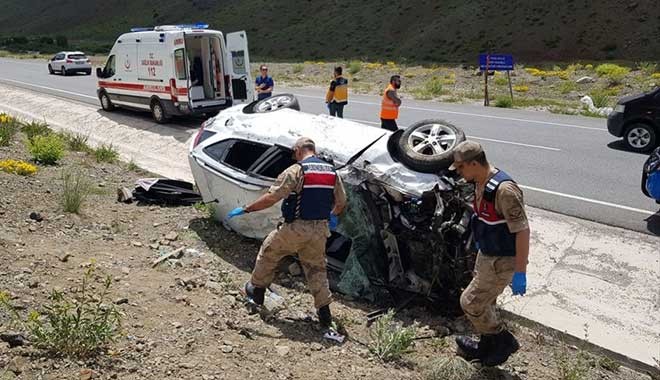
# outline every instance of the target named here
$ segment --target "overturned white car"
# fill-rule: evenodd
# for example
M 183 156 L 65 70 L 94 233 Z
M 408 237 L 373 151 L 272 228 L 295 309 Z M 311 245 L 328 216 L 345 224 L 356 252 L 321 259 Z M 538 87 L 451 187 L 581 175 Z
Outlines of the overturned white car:
M 352 296 L 373 299 L 383 290 L 402 295 L 408 293 L 426 296 L 433 300 L 450 297 L 457 301 L 458 290 L 470 280 L 471 259 L 473 250 L 470 228 L 472 185 L 453 179 L 447 169 L 452 161 L 452 148 L 465 139 L 464 133 L 453 125 L 439 120 L 427 120 L 415 124 L 404 131 L 392 132 L 325 115 L 316 115 L 300 112 L 295 96 L 284 94 L 244 106 L 231 107 L 205 122 L 190 147 L 189 160 L 197 186 L 205 202 L 211 202 L 221 217 L 236 207 L 250 203 L 266 191 L 280 173 L 294 163 L 290 148 L 299 137 L 306 136 L 315 140 L 319 155 L 334 164 L 345 184 L 349 200 L 348 206 L 327 245 L 328 268 L 333 275 L 335 289 Z M 261 239 L 277 225 L 281 214 L 278 206 L 261 212 L 249 214 L 230 220 L 228 226 L 244 236 Z

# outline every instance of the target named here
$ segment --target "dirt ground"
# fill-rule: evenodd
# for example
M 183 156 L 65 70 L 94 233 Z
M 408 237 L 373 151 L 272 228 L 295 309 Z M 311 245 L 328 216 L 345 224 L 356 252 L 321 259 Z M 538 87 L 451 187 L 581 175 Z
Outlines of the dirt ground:
M 287 302 L 288 308 L 269 320 L 248 313 L 238 290 L 247 279 L 258 250 L 258 242 L 243 238 L 214 223 L 207 212 L 193 207 L 167 207 L 117 203 L 116 188 L 123 186 L 132 188 L 135 180 L 150 175 L 124 164 L 99 164 L 89 154 L 69 152 L 58 166 L 41 166 L 35 175 L 26 177 L 0 172 L 0 291 L 7 291 L 22 315 L 43 307 L 52 289 L 68 292 L 79 284 L 84 271 L 92 263 L 100 274 L 107 274 L 113 277 L 110 299 L 116 303 L 123 316 L 121 336 L 97 357 L 83 360 L 50 356 L 28 345 L 12 348 L 0 340 L 0 379 L 89 379 L 89 369 L 93 379 L 429 379 L 426 371 L 434 360 L 455 355 L 453 339 L 444 335 L 465 330 L 466 322 L 461 318 L 455 320 L 433 315 L 421 307 L 405 310 L 395 317 L 406 324 L 420 322 L 413 351 L 395 363 L 384 363 L 373 357 L 367 348 L 370 338 L 365 316 L 378 306 L 337 296 L 332 311 L 350 335 L 348 341 L 341 345 L 324 341 L 317 326 L 311 296 L 306 291 L 301 277 L 282 273 L 275 286 Z M 512 329 L 520 339 L 522 347 L 504 366 L 479 372 L 473 379 L 590 379 L 633 380 L 649 378 L 594 355 L 583 362 L 580 348 L 563 344 L 560 340 L 511 323 Z M 93 191 L 83 206 L 80 215 L 64 213 L 59 201 L 62 191 L 62 173 L 66 169 L 83 173 L 92 183 Z M 0 159 L 30 160 L 20 134 L 10 147 L 0 147 Z M 185 247 L 183 258 L 151 267 L 154 259 L 178 247 Z M 0 310 L 0 333 L 12 330 L 9 315 Z M 584 377 L 570 377 L 560 374 L 584 366 Z M 40 223 L 29 218 L 31 212 L 39 212 L 45 218 Z

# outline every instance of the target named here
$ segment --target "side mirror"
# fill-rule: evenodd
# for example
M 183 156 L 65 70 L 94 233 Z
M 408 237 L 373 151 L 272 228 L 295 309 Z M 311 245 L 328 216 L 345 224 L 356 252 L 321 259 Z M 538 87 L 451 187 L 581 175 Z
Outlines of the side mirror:
M 96 76 L 99 78 L 104 78 L 103 71 L 103 69 L 99 67 L 96 70 Z

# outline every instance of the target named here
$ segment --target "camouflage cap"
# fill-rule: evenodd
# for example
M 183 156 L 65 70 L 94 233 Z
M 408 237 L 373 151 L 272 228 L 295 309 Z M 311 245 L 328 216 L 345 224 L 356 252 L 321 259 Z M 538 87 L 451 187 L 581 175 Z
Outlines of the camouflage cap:
M 451 170 L 456 170 L 456 164 L 461 162 L 470 161 L 476 158 L 480 154 L 484 152 L 483 148 L 478 142 L 466 140 L 462 142 L 454 148 L 453 159 L 454 157 L 454 163 L 448 168 Z
M 313 140 L 307 137 L 300 137 L 295 143 L 291 149 L 295 151 L 303 148 L 315 151 L 315 144 Z

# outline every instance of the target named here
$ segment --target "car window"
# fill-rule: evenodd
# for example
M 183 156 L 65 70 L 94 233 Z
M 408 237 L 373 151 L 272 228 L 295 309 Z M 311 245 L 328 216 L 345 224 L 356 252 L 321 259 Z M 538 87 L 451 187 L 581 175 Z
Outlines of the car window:
M 269 147 L 263 144 L 235 139 L 224 140 L 204 148 L 204 152 L 215 160 L 219 162 L 245 172 L 256 163 L 258 159 L 267 151 Z
M 115 74 L 115 56 L 113 55 L 109 57 L 103 72 L 105 72 L 108 78 Z
M 175 72 L 177 79 L 182 80 L 188 79 L 187 78 L 187 74 L 185 68 L 185 60 L 184 49 L 178 49 L 174 52 L 175 64 Z
M 87 59 L 87 57 L 83 54 L 69 54 L 68 57 L 70 59 L 79 59 L 77 60 L 83 59 Z
M 58 55 L 57 54 L 55 58 L 56 60 L 60 60 L 64 59 L 64 54 L 59 54 Z
M 278 148 L 278 151 L 274 154 L 269 156 L 265 163 L 256 169 L 255 174 L 261 175 L 261 176 L 274 179 L 278 177 L 281 173 L 296 162 L 292 157 L 292 152 L 290 149 Z

